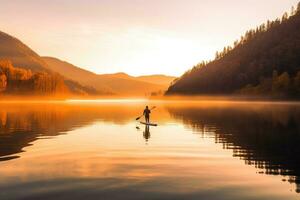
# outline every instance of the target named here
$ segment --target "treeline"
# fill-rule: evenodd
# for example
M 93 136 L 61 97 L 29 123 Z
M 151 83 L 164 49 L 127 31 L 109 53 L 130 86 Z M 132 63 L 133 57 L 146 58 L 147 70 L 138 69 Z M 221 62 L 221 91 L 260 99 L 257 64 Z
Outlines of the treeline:
M 64 78 L 58 74 L 52 73 L 52 74 L 44 72 L 37 72 L 33 73 L 31 70 L 19 68 L 14 67 L 11 61 L 7 59 L 0 59 L 0 92 L 6 94 L 16 94 L 45 95 L 67 94 L 69 91 L 67 87 L 64 82 Z
M 272 78 L 263 78 L 261 79 L 259 84 L 255 86 L 254 86 L 250 84 L 241 89 L 238 93 L 246 95 L 253 95 L 257 96 L 266 95 L 277 98 L 287 97 L 292 98 L 300 98 L 300 69 L 297 74 L 293 77 L 290 76 L 289 73 L 285 72 L 280 75 L 279 76 L 277 71 L 274 71 L 273 74 Z
M 285 13 L 282 17 L 272 21 L 268 21 L 254 29 L 247 31 L 245 35 L 238 40 L 234 42 L 233 46 L 225 47 L 222 52 L 217 52 L 213 61 L 199 63 L 172 84 L 169 88 L 166 94 L 185 94 L 189 95 L 196 94 L 233 94 L 237 93 L 242 94 L 262 94 L 267 95 L 276 93 L 281 94 L 276 96 L 295 96 L 299 97 L 299 86 L 296 80 L 300 71 L 300 2 L 296 9 L 292 7 L 291 14 Z M 276 72 L 281 79 L 282 75 L 286 81 L 289 76 L 288 88 L 279 86 L 276 90 L 273 74 Z M 278 91 L 281 89 L 285 91 Z
M 292 9 L 291 7 L 291 12 L 289 13 L 285 12 L 281 18 L 277 18 L 276 20 L 272 21 L 268 20 L 267 22 L 262 24 L 254 29 L 252 29 L 248 31 L 246 31 L 245 35 L 241 36 L 241 38 L 240 39 L 235 41 L 232 46 L 230 46 L 224 47 L 222 51 L 221 52 L 217 51 L 215 56 L 215 60 L 217 60 L 227 55 L 230 51 L 239 46 L 245 44 L 250 41 L 254 39 L 261 33 L 266 32 L 277 26 L 281 25 L 282 24 L 286 21 L 292 16 L 299 14 L 300 10 L 300 2 L 299 2 L 296 10 L 293 5 Z M 204 63 L 205 65 L 205 62 L 201 62 L 200 65 Z

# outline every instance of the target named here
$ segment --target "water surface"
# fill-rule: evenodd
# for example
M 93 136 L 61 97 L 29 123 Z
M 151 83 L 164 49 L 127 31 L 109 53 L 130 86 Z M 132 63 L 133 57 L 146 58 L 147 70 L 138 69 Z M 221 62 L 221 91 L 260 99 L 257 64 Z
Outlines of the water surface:
M 253 199 L 299 199 L 300 185 L 300 104 L 294 103 L 246 102 L 198 101 L 91 101 L 87 102 L 69 101 L 68 102 L 30 103 L 0 103 L 0 199 L 141 199 Z M 145 127 L 134 120 L 142 111 L 146 104 L 157 107 L 152 113 L 151 119 L 160 125 L 157 127 Z

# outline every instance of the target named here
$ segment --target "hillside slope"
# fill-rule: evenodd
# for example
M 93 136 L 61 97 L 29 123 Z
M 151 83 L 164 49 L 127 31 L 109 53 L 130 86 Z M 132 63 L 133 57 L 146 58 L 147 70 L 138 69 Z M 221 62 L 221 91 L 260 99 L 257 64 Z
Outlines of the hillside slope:
M 85 85 L 92 86 L 100 90 L 104 90 L 120 95 L 135 95 L 139 96 L 151 93 L 152 91 L 166 90 L 170 83 L 173 79 L 173 77 L 163 76 L 154 76 L 151 80 L 151 76 L 139 77 L 134 77 L 124 73 L 108 74 L 101 74 L 99 75 L 86 70 L 82 69 L 67 62 L 60 60 L 56 58 L 48 57 L 43 57 L 44 61 L 47 63 L 51 70 L 61 74 L 70 79 L 78 82 Z M 171 81 L 167 83 L 169 79 Z
M 169 76 L 160 74 L 156 74 L 154 75 L 148 75 L 135 77 L 137 78 L 135 79 L 146 82 L 154 83 L 162 85 L 169 86 L 172 82 L 173 81 L 177 78 L 173 76 Z
M 238 93 L 246 94 L 284 96 L 300 96 L 300 40 L 300 7 L 289 17 L 286 13 L 282 18 L 262 25 L 253 30 L 248 31 L 240 40 L 235 42 L 234 47 L 225 47 L 222 53 L 217 52 L 215 60 L 207 63 L 202 63 L 196 66 L 191 70 L 187 72 L 181 77 L 170 87 L 166 93 L 167 95 L 180 94 L 188 95 L 201 94 L 234 94 Z
M 23 43 L 19 40 L 5 33 L 0 31 L 0 59 L 7 59 L 11 60 L 13 65 L 19 67 L 20 67 L 34 71 L 44 72 L 47 71 L 46 63 L 40 58 L 40 56 Z
M 106 77 L 110 77 L 126 79 L 131 80 L 146 82 L 148 83 L 161 85 L 164 86 L 169 86 L 172 81 L 176 79 L 177 78 L 173 76 L 169 76 L 161 74 L 148 75 L 138 76 L 132 76 L 122 72 L 118 73 L 110 74 L 102 74 L 98 76 Z
M 45 73 L 51 77 L 61 77 L 65 82 L 63 87 L 66 87 L 71 93 L 79 95 L 87 95 L 106 94 L 106 91 L 96 91 L 94 88 L 83 86 L 73 81 L 69 80 L 62 76 L 58 76 L 57 73 L 50 69 L 50 67 L 45 63 L 41 57 L 26 45 L 16 38 L 9 35 L 5 33 L 0 31 L 0 60 L 4 60 L 6 62 L 11 62 L 11 64 L 4 64 L 11 67 L 8 67 L 12 69 L 15 67 L 26 70 L 30 70 L 33 74 L 40 73 Z M 15 92 L 17 95 L 18 91 L 16 88 Z M 0 72 L 3 73 L 5 72 Z

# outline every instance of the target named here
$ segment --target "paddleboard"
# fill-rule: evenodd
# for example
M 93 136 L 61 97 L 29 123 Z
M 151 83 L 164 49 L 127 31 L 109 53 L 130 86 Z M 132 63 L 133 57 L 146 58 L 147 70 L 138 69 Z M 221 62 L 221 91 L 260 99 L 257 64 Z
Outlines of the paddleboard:
M 151 126 L 159 126 L 156 124 L 152 123 L 140 122 L 141 124 Z

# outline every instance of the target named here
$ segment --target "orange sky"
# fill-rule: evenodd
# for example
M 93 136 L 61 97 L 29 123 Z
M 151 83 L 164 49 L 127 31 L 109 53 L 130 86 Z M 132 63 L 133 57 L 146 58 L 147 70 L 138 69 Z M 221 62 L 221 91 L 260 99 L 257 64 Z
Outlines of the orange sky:
M 134 75 L 163 73 L 173 75 L 180 75 L 185 71 L 202 60 L 212 59 L 216 51 L 238 39 L 245 31 L 270 19 L 275 19 L 297 4 L 298 0 L 183 0 L 43 0 L 1 0 L 0 13 L 0 30 L 8 33 L 20 39 L 41 55 L 56 57 L 65 60 L 83 68 L 99 73 L 112 73 L 122 71 Z

